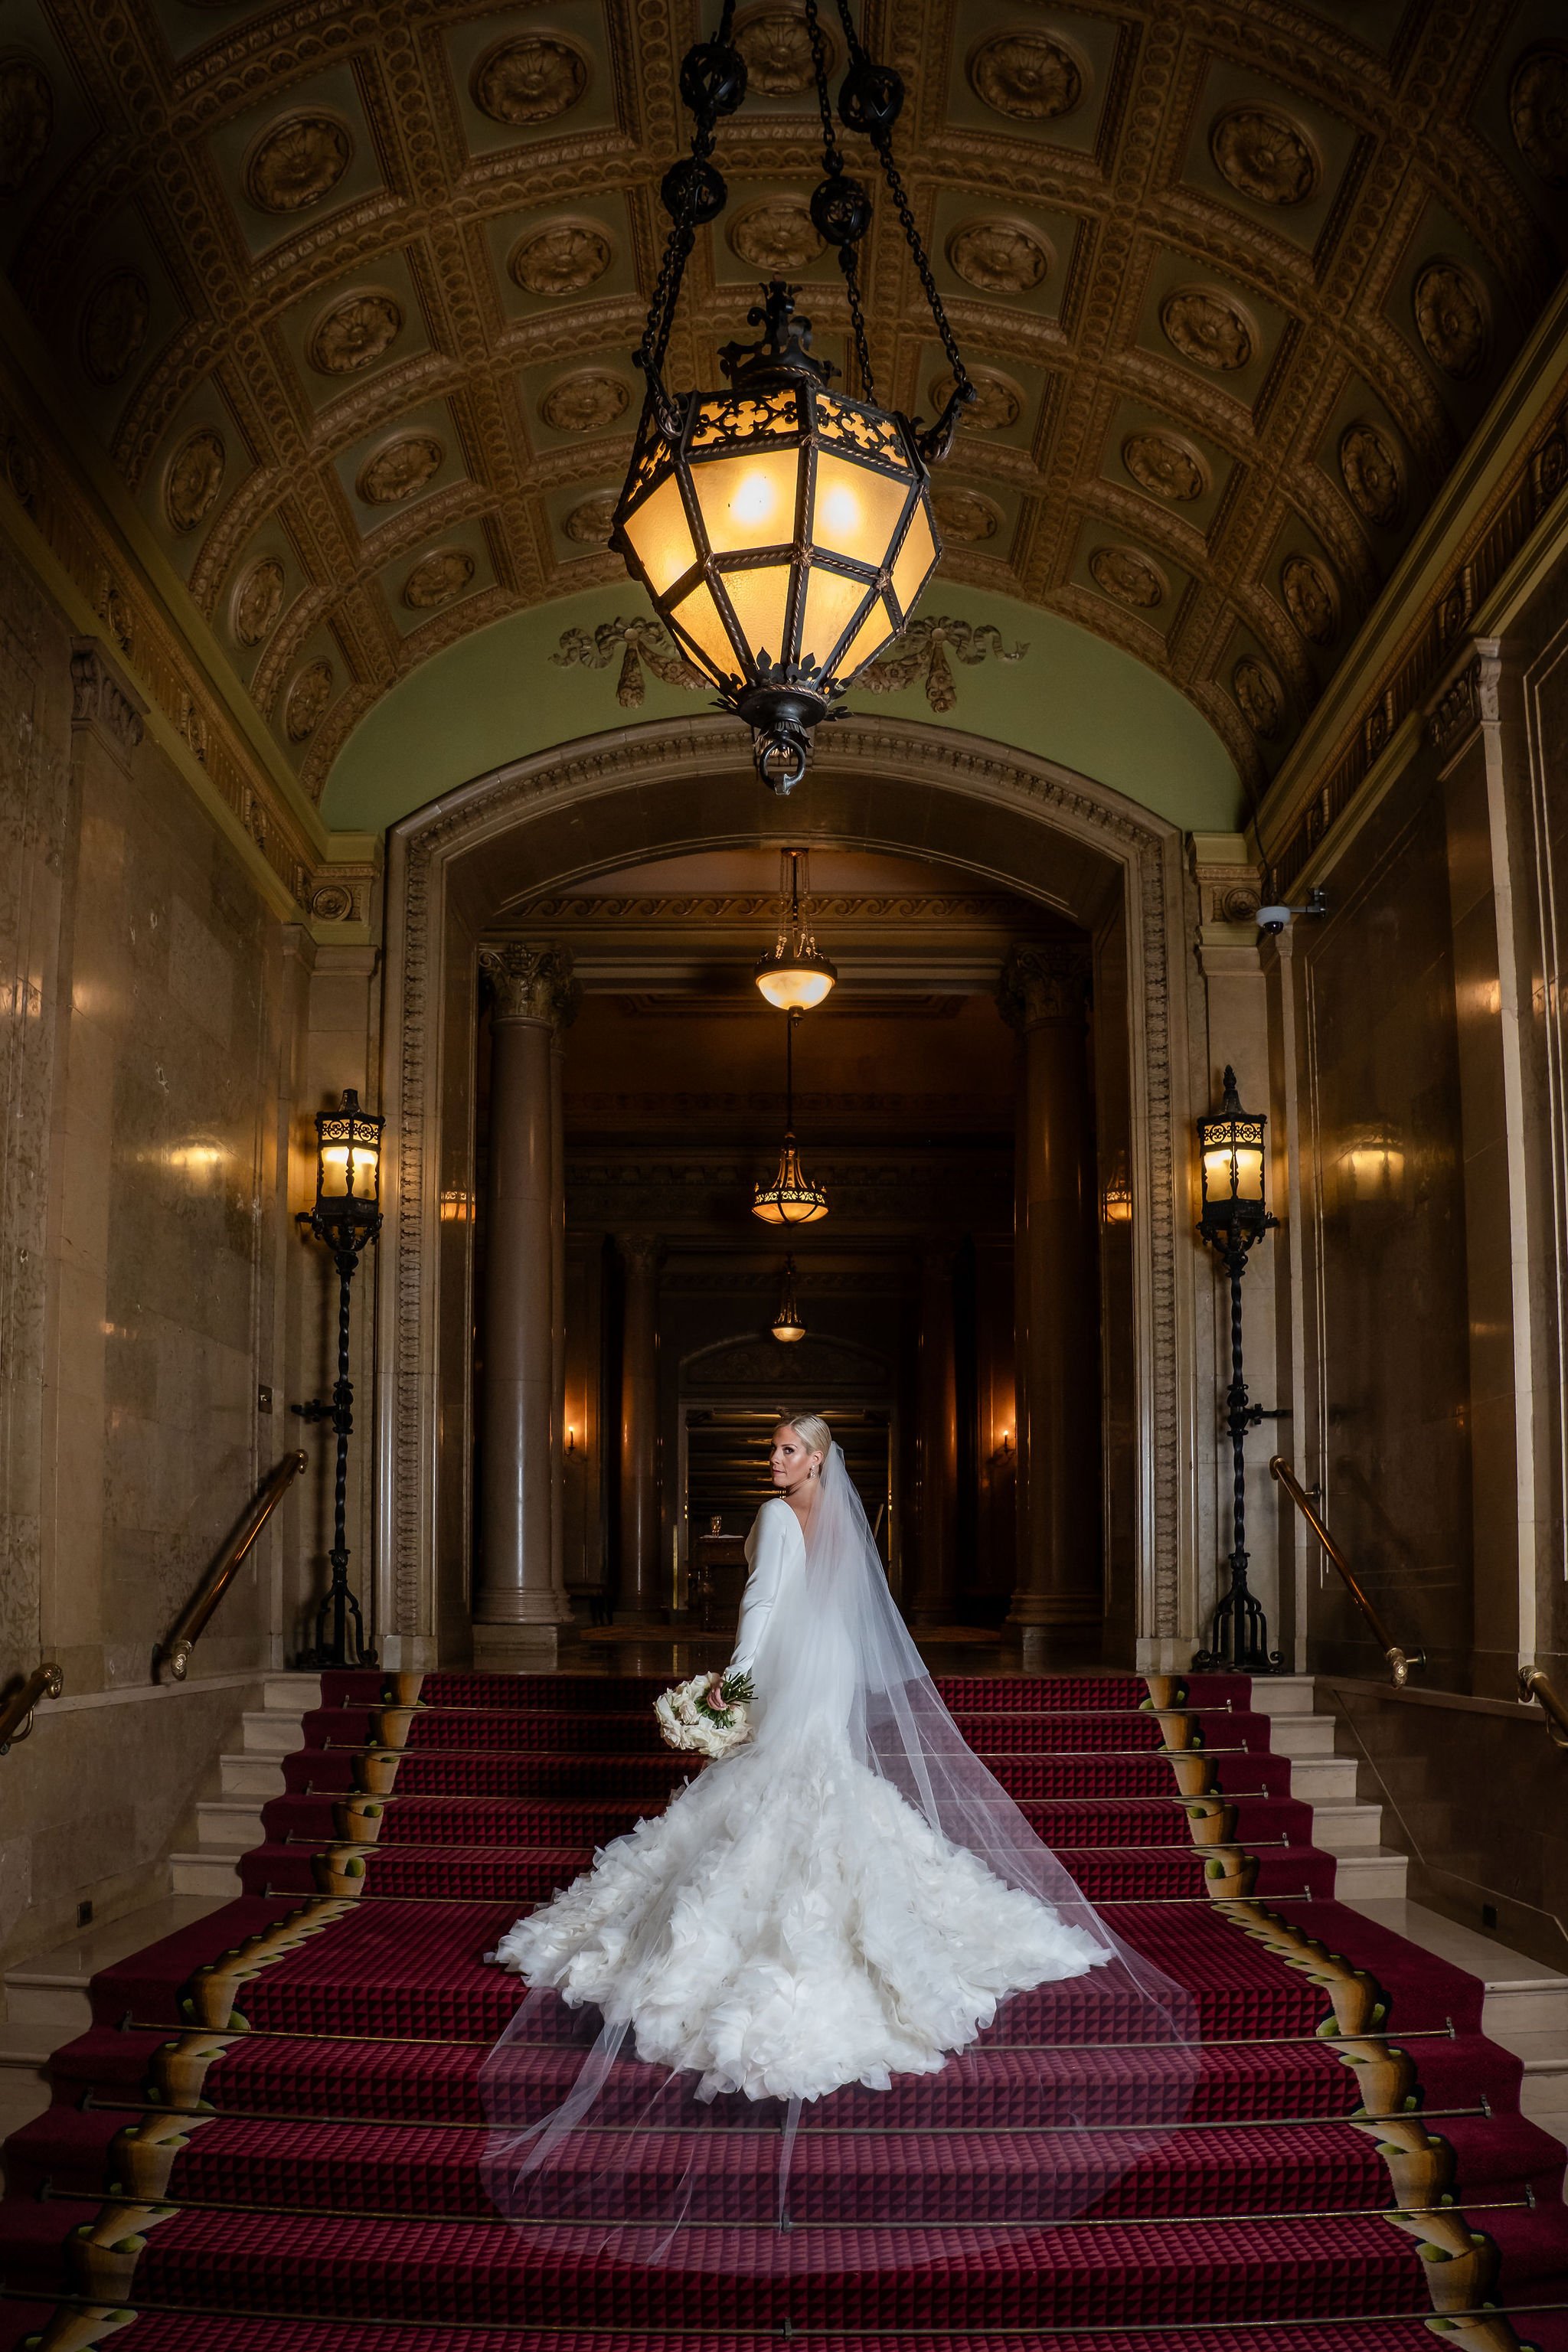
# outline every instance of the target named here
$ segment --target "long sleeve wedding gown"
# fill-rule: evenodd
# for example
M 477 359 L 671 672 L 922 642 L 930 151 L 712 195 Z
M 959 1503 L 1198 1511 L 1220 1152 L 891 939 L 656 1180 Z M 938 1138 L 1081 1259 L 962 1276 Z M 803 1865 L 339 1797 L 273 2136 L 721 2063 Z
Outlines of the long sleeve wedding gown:
M 666 1809 L 599 1851 L 590 1872 L 508 1931 L 494 1957 L 536 1989 L 553 1988 L 570 2005 L 590 2005 L 649 2063 L 699 2074 L 698 2094 L 813 2099 L 855 2081 L 881 2090 L 895 2073 L 933 2073 L 986 2026 L 1006 1995 L 1083 1972 L 1113 1958 L 1112 1941 L 953 1726 L 896 1612 L 837 1447 L 820 1484 L 809 1545 L 786 1498 L 764 1502 L 747 1541 L 749 1575 L 731 1666 L 754 1679 L 752 1742 L 701 1769 Z

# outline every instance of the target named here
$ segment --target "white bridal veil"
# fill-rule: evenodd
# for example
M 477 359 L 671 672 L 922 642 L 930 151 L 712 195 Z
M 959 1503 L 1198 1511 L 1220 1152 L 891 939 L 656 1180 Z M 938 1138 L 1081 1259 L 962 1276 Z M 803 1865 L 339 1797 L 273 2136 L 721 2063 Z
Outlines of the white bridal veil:
M 552 1990 L 531 1992 L 486 2063 L 487 2186 L 499 2209 L 520 2224 L 577 2224 L 583 2255 L 643 2264 L 673 2257 L 682 2228 L 718 2223 L 789 2225 L 832 2215 L 833 2162 L 800 2163 L 802 2144 L 828 2156 L 817 2136 L 903 2128 L 1037 2131 L 1043 2162 L 1031 2168 L 1030 2212 L 994 2216 L 1000 2221 L 1065 2220 L 1101 2205 L 1117 2179 L 1186 2116 L 1198 2055 L 1193 1997 L 1114 1930 L 1084 1897 L 1008 1791 L 964 1740 L 896 1608 L 858 1494 L 837 1444 L 826 1456 L 806 1538 L 805 1574 L 786 1582 L 757 1651 L 753 1742 L 707 1771 L 760 1773 L 775 1784 L 826 1746 L 842 1748 L 887 1781 L 947 1841 L 976 1856 L 1003 1884 L 1036 1896 L 1095 1943 L 1101 1958 L 1083 1974 L 1005 1999 L 990 2024 L 937 2075 L 897 2076 L 883 2089 L 855 2084 L 806 2102 L 711 2092 L 696 2074 L 639 2062 L 632 2018 L 568 2008 Z M 643 1925 L 645 1960 L 647 1938 L 665 1935 L 673 1902 Z

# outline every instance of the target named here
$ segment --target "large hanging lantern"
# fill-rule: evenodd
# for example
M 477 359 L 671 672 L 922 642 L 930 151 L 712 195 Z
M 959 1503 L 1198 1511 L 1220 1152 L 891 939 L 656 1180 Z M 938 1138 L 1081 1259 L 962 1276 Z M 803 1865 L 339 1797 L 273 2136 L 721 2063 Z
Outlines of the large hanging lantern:
M 798 1012 L 786 1015 L 786 1126 L 777 1171 L 771 1185 L 756 1184 L 751 1213 L 764 1223 L 795 1225 L 821 1222 L 829 1213 L 826 1194 L 808 1179 L 801 1166 L 793 1121 L 793 1037 Z
M 908 417 L 879 407 L 862 312 L 858 249 L 872 218 L 868 192 L 847 174 L 832 128 L 824 42 L 814 0 L 805 3 L 824 133 L 825 176 L 810 201 L 816 229 L 837 249 L 848 296 L 861 396 L 829 390 L 835 369 L 810 354 L 811 321 L 795 315 L 795 288 L 771 280 L 748 321 L 762 330 L 755 344 L 730 343 L 720 355 L 731 392 L 670 393 L 661 376 L 679 287 L 697 226 L 718 216 L 728 192 L 710 159 L 717 121 L 744 98 L 746 65 L 730 41 L 734 0 L 725 0 L 717 39 L 689 51 L 681 70 L 681 91 L 698 121 L 689 158 L 671 168 L 662 192 L 673 223 L 637 360 L 647 374 L 647 396 L 611 539 L 689 659 L 717 688 L 721 704 L 752 728 L 757 772 L 773 789 L 786 793 L 805 774 L 814 729 L 833 712 L 857 673 L 904 626 L 942 552 L 931 506 L 928 463 L 947 454 L 963 407 L 975 396 L 937 295 L 891 152 L 890 134 L 904 98 L 900 78 L 868 58 L 843 0 L 837 0 L 851 65 L 839 96 L 840 120 L 869 137 L 882 164 L 952 373 L 954 389 L 936 426 L 922 434 Z
M 782 852 L 780 929 L 773 947 L 759 960 L 754 971 L 755 982 L 767 1003 L 784 1012 L 811 1010 L 822 1003 L 837 982 L 837 967 L 818 949 L 810 925 L 805 873 L 806 852 L 788 849 Z

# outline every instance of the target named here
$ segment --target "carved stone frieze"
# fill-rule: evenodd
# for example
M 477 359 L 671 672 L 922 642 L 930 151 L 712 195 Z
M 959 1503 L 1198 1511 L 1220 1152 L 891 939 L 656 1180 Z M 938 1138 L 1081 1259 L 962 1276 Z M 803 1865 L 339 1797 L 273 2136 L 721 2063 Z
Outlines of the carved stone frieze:
M 313 924 L 334 925 L 345 923 L 366 924 L 370 919 L 372 896 L 379 870 L 374 865 L 339 865 L 301 867 L 296 880 L 296 895 Z
M 510 940 L 502 945 L 479 948 L 479 965 L 489 985 L 492 1021 L 535 1023 L 558 1031 L 570 1024 L 578 1008 L 582 990 L 574 979 L 571 952 L 554 944 L 532 945 Z
M 1430 707 L 1426 718 L 1427 739 L 1440 758 L 1447 759 L 1481 723 L 1495 723 L 1500 718 L 1501 656 L 1496 645 L 1483 644 L 1442 689 Z
M 100 642 L 91 638 L 74 639 L 71 658 L 72 724 L 95 728 L 122 757 L 139 748 L 144 733 L 143 719 L 148 706 L 111 660 Z
M 1200 935 L 1220 936 L 1239 931 L 1250 945 L 1256 940 L 1256 912 L 1261 902 L 1262 870 L 1257 863 L 1241 856 L 1216 856 L 1214 851 L 1225 844 L 1211 835 L 1194 835 L 1190 850 L 1191 871 L 1198 891 Z

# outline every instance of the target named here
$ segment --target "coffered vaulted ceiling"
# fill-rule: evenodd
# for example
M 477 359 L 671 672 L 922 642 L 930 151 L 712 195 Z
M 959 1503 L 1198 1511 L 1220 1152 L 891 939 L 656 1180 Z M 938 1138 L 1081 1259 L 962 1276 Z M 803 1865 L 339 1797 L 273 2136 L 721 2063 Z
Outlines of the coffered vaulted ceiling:
M 397 681 L 459 636 L 511 612 L 625 576 L 604 542 L 640 397 L 630 357 L 663 236 L 658 181 L 688 134 L 675 79 L 699 16 L 675 0 L 558 0 L 506 8 L 428 0 L 247 6 L 240 0 L 10 0 L 0 24 L 0 220 L 10 276 L 77 404 L 313 796 L 354 723 Z M 1568 45 L 1559 0 L 1360 0 L 1313 8 L 1279 0 L 1119 0 L 1069 8 L 1005 0 L 877 0 L 866 31 L 910 81 L 900 159 L 982 399 L 939 480 L 946 610 L 970 583 L 1053 608 L 1136 654 L 1194 698 L 1256 789 L 1279 760 L 1561 272 L 1568 215 Z M 671 356 L 674 382 L 709 381 L 764 274 L 803 280 L 820 349 L 842 358 L 846 310 L 805 206 L 819 171 L 799 0 L 761 0 L 737 16 L 753 95 L 719 136 L 730 208 L 699 241 Z M 945 371 L 885 202 L 870 254 L 872 337 L 885 397 L 930 416 Z

